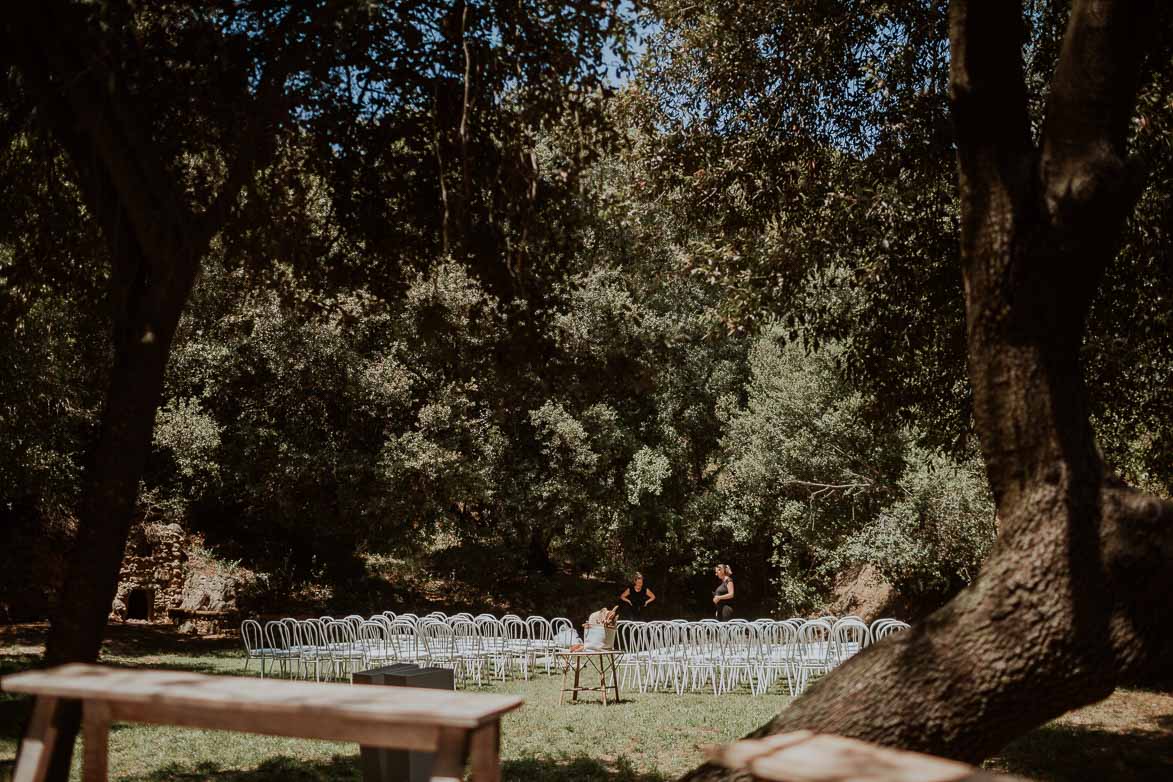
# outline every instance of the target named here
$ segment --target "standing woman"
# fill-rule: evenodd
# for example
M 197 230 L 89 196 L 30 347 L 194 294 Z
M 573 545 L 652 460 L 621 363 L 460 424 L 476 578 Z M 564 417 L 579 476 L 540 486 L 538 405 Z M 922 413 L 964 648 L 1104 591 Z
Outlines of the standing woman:
M 713 603 L 716 609 L 715 615 L 718 620 L 727 621 L 733 617 L 733 606 L 735 595 L 735 589 L 732 577 L 732 570 L 730 566 L 725 564 L 715 565 L 714 574 L 722 583 L 713 591 Z
M 621 606 L 626 618 L 631 621 L 642 621 L 642 610 L 656 599 L 652 590 L 645 585 L 644 578 L 641 573 L 635 572 L 632 578 L 632 582 L 619 596 L 620 601 L 625 605 Z

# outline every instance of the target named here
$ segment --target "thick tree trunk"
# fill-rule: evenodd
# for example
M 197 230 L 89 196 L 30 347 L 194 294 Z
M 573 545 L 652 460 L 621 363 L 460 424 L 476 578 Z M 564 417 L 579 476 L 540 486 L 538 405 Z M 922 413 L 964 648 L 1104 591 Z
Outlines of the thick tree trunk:
M 47 2 L 23 5 L 3 20 L 6 43 L 29 85 L 37 91 L 55 134 L 70 156 L 88 210 L 100 224 L 110 249 L 113 365 L 99 436 L 90 453 L 79 511 L 79 530 L 63 587 L 52 616 L 45 658 L 47 664 L 97 660 L 120 571 L 126 540 L 135 511 L 140 483 L 152 444 L 152 434 L 171 343 L 202 258 L 212 238 L 228 218 L 246 179 L 250 177 L 272 132 L 263 109 L 272 110 L 274 94 L 282 90 L 289 63 L 282 57 L 266 65 L 253 114 L 238 139 L 239 148 L 217 197 L 199 213 L 169 171 L 166 158 L 144 127 L 139 105 L 95 51 L 93 24 L 86 6 Z M 67 780 L 79 718 L 76 710 L 65 709 L 60 718 L 57 742 L 50 763 L 50 780 Z
M 1111 260 L 1137 190 L 1125 160 L 1125 140 L 1138 86 L 1145 22 L 1151 3 L 1076 2 L 1052 85 L 1041 147 L 1036 148 L 1030 137 L 1020 55 L 1010 32 L 1022 29 L 1022 9 L 1016 2 L 955 0 L 951 10 L 953 108 L 958 141 L 970 377 L 974 389 L 975 422 L 1003 530 L 976 582 L 920 625 L 877 645 L 845 663 L 753 736 L 806 728 L 978 763 L 1012 739 L 1073 708 L 1104 698 L 1117 686 L 1155 674 L 1173 652 L 1169 596 L 1173 586 L 1173 504 L 1125 487 L 1102 463 L 1090 426 L 1079 359 L 1085 317 L 1104 267 Z M 706 764 L 686 779 L 729 779 L 738 773 Z
M 139 484 L 151 449 L 153 428 L 163 386 L 165 367 L 183 300 L 168 302 L 168 313 L 152 312 L 149 293 L 136 283 L 124 298 L 128 310 L 115 320 L 123 325 L 115 335 L 114 361 L 100 433 L 89 455 L 87 478 L 79 510 L 78 534 L 63 584 L 51 621 L 45 656 L 46 665 L 98 659 L 107 619 L 117 587 L 125 545 L 136 508 Z M 52 757 L 50 779 L 68 779 L 73 737 L 79 727 L 79 709 L 66 709 L 61 718 L 61 738 Z M 143 276 L 154 265 L 141 261 L 134 265 Z

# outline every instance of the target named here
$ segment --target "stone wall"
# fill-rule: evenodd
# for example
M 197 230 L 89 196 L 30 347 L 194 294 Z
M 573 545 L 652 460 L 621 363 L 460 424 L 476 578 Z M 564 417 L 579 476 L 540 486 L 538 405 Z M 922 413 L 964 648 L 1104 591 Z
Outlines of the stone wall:
M 111 619 L 122 621 L 137 619 L 149 621 L 168 621 L 168 609 L 181 604 L 184 586 L 188 573 L 188 551 L 190 544 L 188 536 L 179 524 L 141 523 L 133 528 L 126 548 L 118 588 L 111 612 Z M 147 616 L 142 615 L 145 606 Z
M 178 524 L 143 523 L 135 526 L 128 541 L 116 597 L 113 603 L 110 618 L 116 621 L 139 620 L 158 622 L 177 621 L 181 633 L 201 634 L 218 633 L 233 627 L 238 597 L 242 588 L 254 582 L 256 577 L 245 569 L 218 561 L 207 552 L 200 537 L 190 535 Z

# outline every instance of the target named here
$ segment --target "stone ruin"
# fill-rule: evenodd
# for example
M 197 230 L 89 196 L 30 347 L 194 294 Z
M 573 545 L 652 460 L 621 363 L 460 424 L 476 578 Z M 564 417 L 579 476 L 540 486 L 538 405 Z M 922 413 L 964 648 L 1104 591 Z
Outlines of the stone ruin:
M 181 633 L 200 634 L 216 633 L 228 628 L 235 617 L 237 596 L 243 576 L 206 555 L 200 538 L 191 536 L 178 524 L 143 523 L 135 526 L 129 538 L 110 619 L 117 621 L 176 622 Z

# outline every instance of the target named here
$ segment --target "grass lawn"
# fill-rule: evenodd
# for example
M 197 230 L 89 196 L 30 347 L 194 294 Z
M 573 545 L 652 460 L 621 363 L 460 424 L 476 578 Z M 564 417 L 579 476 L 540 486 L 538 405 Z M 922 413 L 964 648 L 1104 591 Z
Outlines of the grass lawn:
M 623 703 L 607 707 L 593 701 L 558 706 L 560 679 L 542 674 L 528 681 L 512 681 L 481 689 L 523 695 L 526 705 L 504 718 L 502 728 L 503 779 L 510 780 L 624 780 L 650 782 L 673 778 L 703 760 L 705 747 L 743 735 L 778 712 L 789 699 L 781 694 L 756 697 L 624 693 Z M 110 738 L 110 778 L 156 782 L 214 777 L 253 782 L 308 779 L 353 780 L 361 778 L 356 745 L 221 732 L 126 724 L 114 726 Z M 212 673 L 240 675 L 242 663 L 236 643 L 177 638 L 159 627 L 115 627 L 102 659 L 107 663 L 184 669 Z M 31 630 L 0 635 L 0 674 L 31 666 L 40 650 L 39 631 Z M 0 761 L 14 758 L 25 702 L 0 695 L 0 738 Z
M 494 685 L 493 691 L 521 694 L 527 704 L 503 720 L 503 776 L 506 780 L 652 782 L 674 778 L 701 760 L 706 746 L 731 740 L 758 726 L 786 705 L 786 696 L 626 694 L 623 704 L 607 707 L 589 702 L 558 707 L 559 680 L 541 675 L 530 681 Z M 1121 689 L 1107 700 L 1065 716 L 1014 742 L 987 767 L 1047 780 L 1173 780 L 1173 694 Z M 355 745 L 139 725 L 115 725 L 110 738 L 110 778 L 148 782 L 213 778 L 247 782 L 287 780 L 358 780 L 361 776 Z M 104 662 L 238 675 L 242 671 L 237 642 L 178 637 L 166 627 L 113 626 L 103 654 Z M 40 653 L 44 627 L 0 628 L 0 674 L 29 667 Z M 27 702 L 0 694 L 0 779 L 13 758 Z

